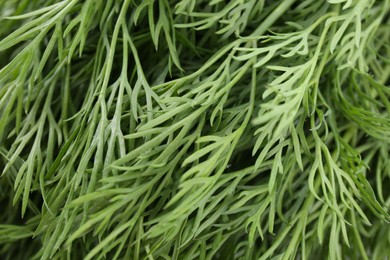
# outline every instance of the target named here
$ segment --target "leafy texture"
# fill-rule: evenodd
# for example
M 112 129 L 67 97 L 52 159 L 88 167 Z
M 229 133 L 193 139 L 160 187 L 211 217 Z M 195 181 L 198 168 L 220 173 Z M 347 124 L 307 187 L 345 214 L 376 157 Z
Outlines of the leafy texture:
M 46 0 L 2 0 L 0 8 L 0 167 L 2 174 L 0 181 L 0 259 L 388 259 L 390 255 L 390 162 L 390 0 L 384 0 L 272 0 L 234 0 L 230 1 L 172 0 Z

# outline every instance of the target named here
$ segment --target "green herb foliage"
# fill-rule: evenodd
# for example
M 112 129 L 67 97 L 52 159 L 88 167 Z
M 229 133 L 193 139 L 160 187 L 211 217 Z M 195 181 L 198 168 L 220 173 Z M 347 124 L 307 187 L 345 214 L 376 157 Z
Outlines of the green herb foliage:
M 383 259 L 390 258 L 390 160 L 390 0 L 211 0 L 105 0 L 1 0 L 0 5 L 0 181 L 0 259 Z

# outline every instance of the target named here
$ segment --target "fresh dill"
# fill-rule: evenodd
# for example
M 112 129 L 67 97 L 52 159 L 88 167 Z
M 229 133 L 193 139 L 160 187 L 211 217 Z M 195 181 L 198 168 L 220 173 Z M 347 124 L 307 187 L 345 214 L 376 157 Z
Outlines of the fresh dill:
M 390 0 L 231 0 L 157 0 L 46 0 L 2 0 L 0 7 L 0 183 L 0 259 L 342 259 L 390 259 L 390 166 Z

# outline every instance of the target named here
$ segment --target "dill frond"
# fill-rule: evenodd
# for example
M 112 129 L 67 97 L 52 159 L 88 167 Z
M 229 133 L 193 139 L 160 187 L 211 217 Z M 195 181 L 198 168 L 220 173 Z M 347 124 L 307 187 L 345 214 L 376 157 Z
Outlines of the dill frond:
M 0 9 L 0 199 L 3 206 L 0 216 L 0 259 L 251 259 L 386 259 L 390 257 L 390 171 L 389 165 L 390 139 L 390 29 L 390 0 L 384 0 L 279 0 L 275 1 L 257 0 L 210 1 L 196 0 L 106 0 L 21 1 L 3 0 Z

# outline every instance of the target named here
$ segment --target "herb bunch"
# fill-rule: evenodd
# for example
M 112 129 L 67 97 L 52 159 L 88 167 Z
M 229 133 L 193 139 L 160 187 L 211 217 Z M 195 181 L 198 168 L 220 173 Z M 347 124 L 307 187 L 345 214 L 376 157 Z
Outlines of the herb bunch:
M 0 181 L 0 255 L 2 259 L 311 259 L 386 259 L 390 257 L 390 164 L 390 0 L 279 0 L 275 1 L 261 0 L 206 1 L 200 0 L 109 0 L 105 1 L 85 0 L 2 0 L 0 8 L 0 167 L 2 174 Z

